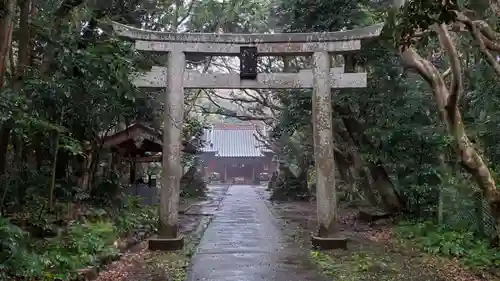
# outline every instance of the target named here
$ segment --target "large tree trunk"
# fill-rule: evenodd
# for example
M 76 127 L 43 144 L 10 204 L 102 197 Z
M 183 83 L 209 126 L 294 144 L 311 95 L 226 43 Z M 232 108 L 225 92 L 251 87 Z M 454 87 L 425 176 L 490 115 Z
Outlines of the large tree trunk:
M 448 133 L 453 139 L 456 149 L 456 153 L 463 168 L 471 174 L 483 192 L 485 198 L 491 207 L 492 213 L 495 219 L 497 233 L 496 237 L 492 237 L 492 242 L 498 245 L 498 238 L 500 235 L 500 192 L 497 190 L 495 181 L 489 169 L 467 135 L 458 106 L 458 102 L 463 91 L 462 80 L 462 72 L 459 57 L 454 44 L 448 32 L 448 28 L 445 24 L 433 25 L 433 27 L 437 32 L 442 49 L 446 51 L 451 65 L 452 80 L 449 90 L 444 80 L 443 76 L 431 62 L 423 58 L 411 47 L 400 48 L 401 56 L 404 64 L 417 72 L 424 78 L 431 88 L 437 105 L 440 117 L 446 126 Z
M 309 168 L 310 168 L 312 161 L 311 156 L 308 152 L 304 152 L 301 159 L 298 164 L 298 172 L 296 176 L 298 181 L 301 186 L 307 189 L 308 185 Z
M 349 151 L 348 160 L 350 163 L 351 176 L 355 181 L 360 183 L 359 187 L 362 193 L 358 196 L 366 200 L 372 207 L 378 207 L 380 204 L 374 191 L 373 183 L 368 168 L 364 166 L 359 150 L 361 148 L 356 145 L 348 132 L 344 130 L 340 129 L 336 131 L 341 137 L 344 141 L 348 143 L 350 147 Z M 336 159 L 341 156 L 335 155 Z
M 379 160 L 376 162 L 370 163 L 367 167 L 373 180 L 373 186 L 378 192 L 382 200 L 383 206 L 386 211 L 393 213 L 398 213 L 404 210 L 404 205 L 403 201 L 396 191 L 394 185 L 388 176 L 382 162 Z M 352 117 L 352 113 L 349 108 L 336 106 L 336 111 L 343 115 L 342 118 L 344 125 L 353 143 L 359 151 L 364 146 L 372 148 L 375 148 L 364 132 L 357 120 Z M 367 174 L 363 175 L 367 177 Z
M 20 8 L 19 30 L 18 51 L 17 63 L 15 77 L 16 77 L 15 82 L 16 91 L 21 91 L 22 81 L 26 67 L 29 65 L 30 60 L 31 44 L 31 32 L 29 22 L 31 10 L 31 0 L 20 0 L 19 4 Z
M 360 194 L 358 192 L 357 183 L 356 179 L 354 175 L 352 163 L 351 163 L 344 157 L 338 153 L 336 153 L 334 159 L 339 172 L 341 178 L 345 185 L 345 199 L 350 202 L 356 199 L 356 197 L 360 197 Z
M 11 50 L 11 44 L 13 28 L 14 24 L 15 12 L 15 0 L 4 0 L 0 12 L 0 87 L 3 87 L 6 71 L 8 54 Z
M 394 185 L 390 179 L 388 174 L 380 160 L 376 163 L 370 164 L 369 169 L 373 182 L 374 187 L 379 193 L 385 210 L 393 213 L 397 213 L 403 211 L 403 206 L 402 201 L 397 192 Z
M 4 86 L 6 76 L 7 62 L 8 55 L 11 50 L 11 44 L 15 13 L 15 0 L 5 0 L 0 11 L 0 89 Z M 3 124 L 0 124 L 0 177 L 5 173 L 7 158 L 7 152 L 11 129 L 12 129 L 8 121 Z

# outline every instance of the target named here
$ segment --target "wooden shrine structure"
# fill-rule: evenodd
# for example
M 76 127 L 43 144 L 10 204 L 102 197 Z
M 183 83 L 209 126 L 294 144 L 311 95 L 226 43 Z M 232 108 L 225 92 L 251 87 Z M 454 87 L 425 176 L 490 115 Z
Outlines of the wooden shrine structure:
M 125 161 L 130 163 L 130 183 L 134 183 L 136 179 L 136 164 L 140 163 L 161 162 L 162 158 L 163 140 L 162 134 L 155 129 L 141 123 L 135 122 L 124 129 L 118 131 L 111 135 L 105 136 L 102 140 L 102 148 L 111 150 L 112 156 L 111 164 L 115 163 L 118 161 Z M 198 153 L 196 147 L 187 141 L 182 141 L 182 145 L 181 152 L 192 154 Z

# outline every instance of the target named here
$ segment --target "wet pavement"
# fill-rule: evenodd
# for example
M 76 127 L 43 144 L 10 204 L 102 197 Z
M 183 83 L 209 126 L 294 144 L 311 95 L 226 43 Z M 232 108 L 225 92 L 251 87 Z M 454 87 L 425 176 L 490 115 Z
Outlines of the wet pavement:
M 235 185 L 229 187 L 225 198 L 219 206 L 212 221 L 206 230 L 191 263 L 188 274 L 187 281 L 297 281 L 321 281 L 326 280 L 318 274 L 318 270 L 309 259 L 309 249 L 304 249 L 289 239 L 280 226 L 279 222 L 270 211 L 262 198 L 258 195 L 254 189 L 263 187 L 254 187 L 247 185 Z
M 203 215 L 207 216 L 215 214 L 222 200 L 223 200 L 228 189 L 228 185 L 210 185 L 207 187 L 206 198 L 198 201 L 192 204 L 182 212 L 186 215 Z

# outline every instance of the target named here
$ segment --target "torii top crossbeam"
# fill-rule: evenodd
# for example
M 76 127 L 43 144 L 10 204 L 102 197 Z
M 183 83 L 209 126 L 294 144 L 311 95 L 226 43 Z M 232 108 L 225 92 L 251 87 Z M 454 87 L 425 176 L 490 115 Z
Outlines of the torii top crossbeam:
M 331 32 L 303 33 L 286 33 L 264 34 L 237 34 L 225 33 L 221 34 L 211 33 L 183 33 L 161 32 L 140 29 L 132 27 L 115 22 L 113 22 L 113 27 L 115 31 L 120 36 L 137 40 L 154 41 L 163 41 L 185 43 L 219 43 L 242 44 L 282 43 L 325 42 L 347 41 L 368 39 L 378 37 L 383 27 L 383 24 L 378 24 L 367 27 L 349 30 L 345 31 Z

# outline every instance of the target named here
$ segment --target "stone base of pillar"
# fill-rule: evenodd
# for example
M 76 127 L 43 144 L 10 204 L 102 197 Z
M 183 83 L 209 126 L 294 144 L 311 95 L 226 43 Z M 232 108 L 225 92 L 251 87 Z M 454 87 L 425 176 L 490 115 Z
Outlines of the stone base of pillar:
M 342 249 L 347 250 L 347 245 L 348 239 L 345 237 L 326 237 L 312 236 L 311 239 L 313 248 L 316 249 L 321 250 L 325 250 Z
M 180 250 L 183 248 L 184 244 L 184 239 L 183 235 L 175 238 L 153 238 L 148 240 L 148 249 L 152 251 L 175 251 Z

